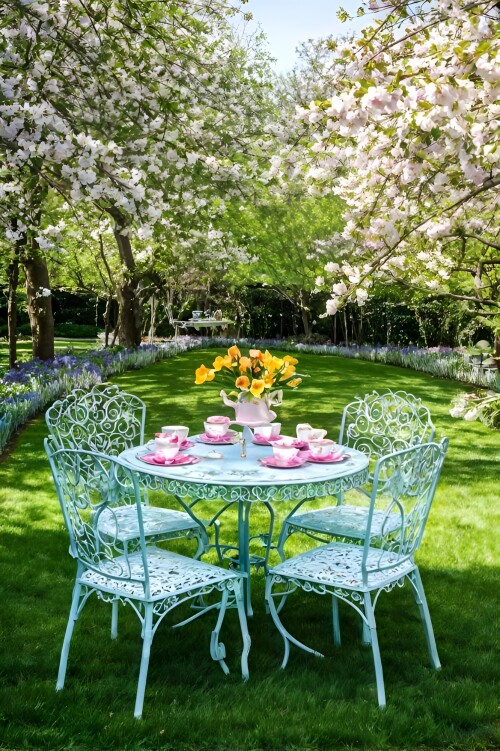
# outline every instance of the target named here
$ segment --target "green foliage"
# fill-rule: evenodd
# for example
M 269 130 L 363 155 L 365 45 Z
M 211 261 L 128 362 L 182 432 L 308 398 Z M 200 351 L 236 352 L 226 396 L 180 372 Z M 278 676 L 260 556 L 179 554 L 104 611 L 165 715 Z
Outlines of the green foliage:
M 77 339 L 80 338 L 96 338 L 98 331 L 98 327 L 94 325 L 69 323 L 59 323 L 55 325 L 55 331 L 54 329 L 55 336 L 68 337 Z
M 330 604 L 318 596 L 292 595 L 282 615 L 294 633 L 327 654 L 323 661 L 293 649 L 288 669 L 280 671 L 283 644 L 263 606 L 263 575 L 252 570 L 255 613 L 249 624 L 252 640 L 249 683 L 242 684 L 234 654 L 240 643 L 234 610 L 228 612 L 221 636 L 228 646 L 231 673 L 226 679 L 208 654 L 213 619 L 199 619 L 181 629 L 170 629 L 171 617 L 159 628 L 153 643 L 143 719 L 134 721 L 133 710 L 141 646 L 139 621 L 129 609 L 120 607 L 118 640 L 109 640 L 110 607 L 91 597 L 75 627 L 65 690 L 56 694 L 55 681 L 75 570 L 43 447 L 46 426 L 41 415 L 20 434 L 2 463 L 0 492 L 2 624 L 0 654 L 2 725 L 0 746 L 5 749 L 107 751 L 322 751 L 326 749 L 493 751 L 499 739 L 496 734 L 498 665 L 492 629 L 497 613 L 497 517 L 499 436 L 480 424 L 453 420 L 448 414 L 449 402 L 459 387 L 424 375 L 369 363 L 300 354 L 301 367 L 311 375 L 307 387 L 279 407 L 279 418 L 288 434 L 299 421 L 325 427 L 334 439 L 338 434 L 342 407 L 356 395 L 373 389 L 402 388 L 420 396 L 431 411 L 439 437 L 450 436 L 450 445 L 419 559 L 443 667 L 438 673 L 428 666 L 425 639 L 415 603 L 408 587 L 380 597 L 376 608 L 388 701 L 386 711 L 377 708 L 371 653 L 360 645 L 360 623 L 351 608 L 341 608 L 342 648 L 334 649 L 328 620 Z M 146 436 L 151 437 L 164 422 L 187 424 L 193 433 L 201 431 L 203 418 L 214 410 L 213 395 L 194 386 L 193 372 L 201 358 L 209 359 L 214 353 L 197 351 L 113 380 L 147 402 Z M 224 539 L 235 539 L 237 509 L 232 509 L 220 526 Z M 254 503 L 251 516 L 252 530 L 266 529 L 268 512 Z M 296 534 L 286 551 L 290 555 L 304 548 L 305 540 Z M 171 543 L 180 553 L 193 554 L 193 542 Z M 153 494 L 152 502 L 174 505 L 174 500 Z M 289 506 L 276 504 L 278 526 Z M 215 509 L 213 503 L 201 507 L 205 519 Z M 177 618 L 193 614 L 188 608 Z

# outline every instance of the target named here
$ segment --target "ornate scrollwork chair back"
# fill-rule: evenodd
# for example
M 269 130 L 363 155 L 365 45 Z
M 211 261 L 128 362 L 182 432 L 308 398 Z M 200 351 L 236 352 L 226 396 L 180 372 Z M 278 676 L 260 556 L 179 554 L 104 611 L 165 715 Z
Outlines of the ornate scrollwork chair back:
M 55 402 L 46 412 L 46 421 L 50 431 L 60 447 L 67 447 L 93 450 L 117 457 L 125 449 L 144 443 L 144 432 L 146 413 L 146 407 L 143 401 L 134 395 L 120 390 L 117 385 L 95 385 L 91 390 L 75 389 L 66 397 Z
M 378 459 L 390 453 L 402 450 L 416 444 L 432 441 L 435 431 L 428 408 L 423 405 L 420 399 L 404 391 L 390 391 L 380 394 L 375 391 L 362 397 L 358 397 L 344 408 L 339 437 L 339 443 L 363 452 L 370 456 L 372 473 Z
M 71 448 L 100 452 L 110 456 L 118 456 L 123 450 L 143 444 L 146 413 L 146 404 L 135 395 L 122 391 L 115 385 L 96 385 L 89 391 L 75 389 L 66 397 L 55 402 L 46 412 L 46 422 L 53 438 L 59 448 Z M 208 537 L 204 525 L 183 511 L 149 506 L 148 496 L 145 487 L 142 491 L 144 530 L 147 538 L 158 540 L 166 540 L 184 537 L 196 539 L 197 543 L 196 558 L 208 548 Z M 108 513 L 104 515 L 101 531 L 124 536 L 129 542 L 138 535 L 136 514 L 133 508 L 131 513 L 126 503 L 113 520 Z
M 342 418 L 339 439 L 341 445 L 358 450 L 369 456 L 370 464 L 370 475 L 368 486 L 356 488 L 351 495 L 355 496 L 355 504 L 346 503 L 343 494 L 337 498 L 338 505 L 297 513 L 303 502 L 297 505 L 284 520 L 277 546 L 278 551 L 283 559 L 285 541 L 293 534 L 299 532 L 319 542 L 326 543 L 336 536 L 362 540 L 366 531 L 366 517 L 374 479 L 374 473 L 377 462 L 381 457 L 433 440 L 435 431 L 428 408 L 416 397 L 403 391 L 380 393 L 375 391 L 356 399 L 345 407 Z M 379 520 L 378 512 L 375 516 L 375 523 Z
M 291 643 L 313 654 L 320 654 L 300 642 L 285 629 L 279 614 L 288 597 L 297 589 L 332 597 L 334 642 L 338 647 L 341 642 L 338 602 L 343 601 L 350 605 L 360 616 L 367 635 L 366 642 L 372 645 L 379 704 L 385 706 L 385 691 L 374 611 L 379 595 L 410 582 L 423 621 L 431 663 L 437 669 L 440 664 L 422 582 L 413 556 L 420 545 L 447 449 L 448 438 L 439 443 L 422 444 L 393 453 L 378 460 L 375 468 L 373 489 L 365 521 L 364 544 L 333 542 L 310 550 L 282 562 L 269 571 L 266 586 L 266 601 L 275 623 L 284 640 L 285 652 L 282 667 L 287 665 Z M 275 599 L 281 600 L 279 606 L 275 605 Z M 279 591 L 272 591 L 277 584 Z
M 237 606 L 243 642 L 241 665 L 243 678 L 248 678 L 248 654 L 250 646 L 242 595 L 242 575 L 148 544 L 144 533 L 142 491 L 135 474 L 121 464 L 118 459 L 95 452 L 59 448 L 49 437 L 45 443 L 59 500 L 70 539 L 70 553 L 78 562 L 71 608 L 62 649 L 56 690 L 64 686 L 70 643 L 75 623 L 89 598 L 94 592 L 100 600 L 112 604 L 113 614 L 118 603 L 132 606 L 140 621 L 143 646 L 134 713 L 138 719 L 142 713 L 151 645 L 156 629 L 167 614 L 181 604 L 196 600 L 204 607 L 177 625 L 181 626 L 214 609 L 217 616 L 210 644 L 210 656 L 220 664 L 225 673 L 229 672 L 225 660 L 225 647 L 218 639 L 228 603 L 231 599 Z M 120 516 L 115 513 L 124 506 L 134 508 L 139 534 L 132 543 L 123 539 Z M 111 637 L 117 637 L 117 621 L 113 615 Z M 103 519 L 106 518 L 106 534 L 102 535 Z M 216 600 L 212 603 L 205 602 L 213 595 Z M 112 536 L 113 519 L 117 534 Z

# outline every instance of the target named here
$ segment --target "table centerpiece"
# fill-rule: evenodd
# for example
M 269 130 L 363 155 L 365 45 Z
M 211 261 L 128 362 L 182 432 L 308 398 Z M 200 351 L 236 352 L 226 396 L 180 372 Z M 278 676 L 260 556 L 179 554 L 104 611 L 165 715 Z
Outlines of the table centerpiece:
M 248 355 L 243 355 L 236 345 L 229 348 L 226 355 L 216 357 L 210 369 L 203 365 L 196 369 L 195 384 L 200 385 L 218 378 L 223 379 L 233 387 L 229 393 L 221 389 L 220 395 L 225 405 L 235 409 L 235 423 L 254 427 L 274 421 L 277 415 L 271 408 L 281 404 L 283 396 L 283 388 L 296 389 L 300 384 L 304 375 L 296 372 L 297 359 L 289 355 L 281 357 L 271 354 L 267 349 L 264 353 L 257 349 L 250 349 Z

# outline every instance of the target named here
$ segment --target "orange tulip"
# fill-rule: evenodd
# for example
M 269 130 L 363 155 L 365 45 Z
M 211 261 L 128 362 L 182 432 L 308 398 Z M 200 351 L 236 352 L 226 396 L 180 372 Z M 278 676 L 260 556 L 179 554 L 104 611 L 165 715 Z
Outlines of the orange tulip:
M 254 397 L 260 397 L 264 391 L 265 385 L 264 381 L 262 380 L 253 379 L 250 387 L 250 391 Z
M 240 358 L 239 363 L 239 369 L 241 373 L 247 372 L 246 371 L 246 370 L 251 368 L 252 363 L 250 358 L 245 356 L 244 356 Z
M 241 355 L 239 348 L 235 345 L 228 349 L 228 355 L 232 358 L 239 358 Z
M 251 358 L 262 360 L 263 356 L 260 350 L 253 349 L 249 351 L 249 354 Z
M 235 384 L 237 388 L 248 390 L 249 386 L 250 386 L 250 382 L 248 377 L 243 375 L 239 377 L 236 380 Z
M 210 381 L 214 379 L 215 375 L 214 370 L 211 370 L 202 364 L 195 372 L 196 376 L 195 383 L 198 385 L 202 384 L 206 381 Z

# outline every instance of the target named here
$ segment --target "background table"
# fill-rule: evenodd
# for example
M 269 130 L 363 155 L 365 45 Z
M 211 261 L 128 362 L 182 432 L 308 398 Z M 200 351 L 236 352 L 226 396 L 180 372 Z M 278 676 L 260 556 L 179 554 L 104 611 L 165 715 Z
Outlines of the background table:
M 162 490 L 175 497 L 183 508 L 197 521 L 204 526 L 193 512 L 193 507 L 200 501 L 220 500 L 227 505 L 238 504 L 238 566 L 249 575 L 245 587 L 246 608 L 248 615 L 252 615 L 250 578 L 250 511 L 253 503 L 265 503 L 271 514 L 270 528 L 272 533 L 273 512 L 272 504 L 277 502 L 319 498 L 336 495 L 365 483 L 368 479 L 368 457 L 356 450 L 348 449 L 349 458 L 343 462 L 331 464 L 307 463 L 297 468 L 273 469 L 262 466 L 257 459 L 273 454 L 271 447 L 256 445 L 247 440 L 246 458 L 241 458 L 241 444 L 218 446 L 199 443 L 184 453 L 202 457 L 215 450 L 223 454 L 223 459 L 204 459 L 196 464 L 180 466 L 149 465 L 139 460 L 138 455 L 151 452 L 145 446 L 125 450 L 119 457 L 128 467 L 140 472 L 146 485 L 152 489 Z M 251 436 L 250 430 L 246 429 L 245 434 Z M 269 539 L 267 548 L 266 561 L 270 543 Z
M 184 322 L 186 326 L 193 327 L 197 331 L 203 328 L 214 329 L 212 328 L 224 327 L 230 325 L 234 323 L 234 321 L 227 319 L 214 319 L 210 318 L 208 319 L 190 319 Z

